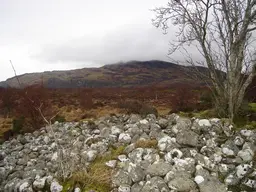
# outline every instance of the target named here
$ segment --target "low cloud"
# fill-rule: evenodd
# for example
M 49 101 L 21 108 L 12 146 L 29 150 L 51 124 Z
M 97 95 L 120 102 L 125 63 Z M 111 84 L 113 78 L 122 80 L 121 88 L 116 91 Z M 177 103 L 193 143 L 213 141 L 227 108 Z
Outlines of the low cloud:
M 83 63 L 102 64 L 114 63 L 119 61 L 140 60 L 149 60 L 151 59 L 168 60 L 167 55 L 170 35 L 163 35 L 161 31 L 153 27 L 145 28 L 145 26 L 141 27 L 137 25 L 133 26 L 128 26 L 124 28 L 113 31 L 108 33 L 103 36 L 93 36 L 93 34 L 90 36 L 82 37 L 58 44 L 59 45 L 49 44 L 44 46 L 39 54 L 32 56 L 41 60 L 52 63 L 59 62 L 75 62 L 83 64 Z

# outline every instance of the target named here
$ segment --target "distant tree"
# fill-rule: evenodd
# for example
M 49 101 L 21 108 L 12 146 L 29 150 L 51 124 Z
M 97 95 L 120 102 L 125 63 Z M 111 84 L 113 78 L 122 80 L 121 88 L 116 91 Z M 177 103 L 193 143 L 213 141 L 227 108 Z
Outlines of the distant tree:
M 177 112 L 181 111 L 186 112 L 190 112 L 194 110 L 195 108 L 196 101 L 197 101 L 195 93 L 194 93 L 192 88 L 187 85 L 178 84 L 175 89 L 176 90 L 175 95 L 172 96 L 171 103 L 172 112 Z
M 192 65 L 200 65 L 207 66 L 209 70 L 209 75 L 205 76 L 210 83 L 212 93 L 214 98 L 217 111 L 222 115 L 227 115 L 232 121 L 242 104 L 246 89 L 249 85 L 255 75 L 256 66 L 255 53 L 255 47 L 253 33 L 256 29 L 256 0 L 170 0 L 166 6 L 153 9 L 156 15 L 152 25 L 162 28 L 167 33 L 169 22 L 178 27 L 177 42 L 171 45 L 169 55 L 178 50 L 182 52 L 186 58 L 186 62 Z M 195 48 L 201 55 L 202 59 L 194 59 L 189 52 L 188 46 Z
M 16 116 L 22 116 L 26 118 L 26 121 L 23 123 L 26 123 L 28 127 L 26 128 L 32 128 L 32 130 L 38 129 L 39 128 L 43 126 L 44 122 L 44 120 L 39 112 L 39 106 L 41 111 L 43 111 L 44 115 L 48 117 L 48 116 L 52 116 L 53 113 L 55 113 L 52 108 L 52 106 L 49 102 L 49 95 L 48 90 L 40 85 L 34 85 L 36 86 L 32 86 L 24 88 L 19 91 L 19 97 L 16 109 Z
M 15 89 L 11 88 L 2 88 L 0 91 L 0 108 L 4 115 L 8 117 L 15 106 L 15 99 L 16 93 L 17 91 Z
M 92 89 L 91 89 L 85 88 L 87 89 L 81 89 L 79 97 L 80 97 L 80 106 L 85 109 L 89 109 L 93 108 L 93 102 L 92 93 Z

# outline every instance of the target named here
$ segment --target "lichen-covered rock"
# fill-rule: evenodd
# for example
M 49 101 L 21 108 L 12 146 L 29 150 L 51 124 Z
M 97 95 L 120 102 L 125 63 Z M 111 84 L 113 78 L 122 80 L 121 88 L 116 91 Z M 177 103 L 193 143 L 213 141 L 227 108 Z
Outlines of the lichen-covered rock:
M 170 149 L 176 141 L 176 139 L 174 138 L 168 137 L 170 136 L 165 136 L 161 138 L 158 140 L 158 148 L 162 151 L 166 151 Z
M 133 163 L 129 163 L 128 168 L 128 172 L 133 182 L 138 182 L 144 180 L 145 174 L 145 172 L 140 166 Z
M 111 160 L 105 163 L 108 167 L 113 168 L 115 168 L 117 163 L 117 161 L 115 160 Z
M 152 176 L 164 176 L 172 169 L 172 165 L 166 162 L 162 161 L 159 161 L 155 162 L 147 168 L 146 172 Z
M 121 133 L 119 136 L 118 141 L 122 143 L 129 144 L 131 141 L 131 136 L 127 133 Z
M 227 192 L 228 190 L 227 191 L 227 186 L 226 186 L 222 183 L 216 179 L 215 179 L 211 177 L 210 178 L 204 179 L 204 181 L 199 183 L 198 185 L 200 190 L 200 192 Z
M 129 185 L 133 184 L 132 183 L 132 179 L 129 174 L 130 173 L 123 171 L 125 170 L 120 169 L 122 170 L 120 170 L 114 175 L 113 179 L 112 183 L 113 181 L 114 186 Z
M 141 181 L 141 182 L 133 184 L 131 188 L 131 192 L 140 192 L 142 189 L 144 185 L 144 181 Z
M 168 192 L 170 191 L 168 186 L 167 185 L 161 177 L 153 177 L 148 181 L 147 181 L 141 190 L 141 192 L 154 192 L 159 191 L 164 192 Z
M 50 186 L 50 191 L 53 192 L 61 192 L 63 190 L 63 186 L 58 183 L 60 182 L 54 181 L 53 181 Z
M 46 180 L 46 177 L 42 178 L 39 177 L 37 178 L 36 179 L 33 183 L 33 188 L 36 190 L 40 190 L 44 189 Z
M 176 177 L 168 183 L 169 188 L 173 190 L 176 190 L 177 192 L 192 191 L 197 189 L 196 183 L 190 178 L 184 177 Z
M 65 177 L 69 178 L 71 174 L 77 171 L 81 172 L 90 170 L 91 165 L 102 163 L 102 167 L 112 172 L 111 181 L 113 185 L 113 192 L 123 191 L 140 192 L 176 192 L 181 191 L 196 192 L 244 191 L 256 191 L 256 172 L 255 168 L 256 136 L 256 130 L 247 130 L 235 131 L 228 120 L 212 119 L 192 119 L 180 117 L 174 113 L 165 117 L 157 117 L 153 115 L 148 115 L 143 119 L 138 115 L 117 115 L 99 118 L 91 124 L 87 121 L 81 123 L 73 122 L 52 124 L 52 127 L 47 126 L 34 132 L 16 136 L 0 145 L 0 192 L 11 191 L 17 192 L 50 191 L 58 192 L 64 190 L 57 178 Z M 85 190 L 74 186 L 76 192 Z M 155 144 L 151 146 L 152 139 Z M 144 143 L 140 144 L 143 139 Z
M 88 162 L 90 162 L 94 161 L 97 156 L 98 152 L 99 151 L 94 150 L 90 150 L 85 152 L 85 156 L 84 156 Z
M 202 120 L 198 120 L 198 125 L 201 127 L 205 127 L 203 126 L 210 127 L 211 127 L 211 124 L 209 120 L 207 119 L 200 119 Z
M 122 185 L 118 187 L 118 192 L 130 192 L 131 191 L 131 187 L 128 185 Z
M 168 124 L 168 120 L 163 118 L 160 118 L 158 121 L 158 123 L 162 129 L 165 129 L 166 128 Z
M 180 131 L 177 135 L 177 143 L 180 143 L 178 144 L 189 146 L 196 147 L 200 145 L 199 140 L 199 135 L 192 131 Z

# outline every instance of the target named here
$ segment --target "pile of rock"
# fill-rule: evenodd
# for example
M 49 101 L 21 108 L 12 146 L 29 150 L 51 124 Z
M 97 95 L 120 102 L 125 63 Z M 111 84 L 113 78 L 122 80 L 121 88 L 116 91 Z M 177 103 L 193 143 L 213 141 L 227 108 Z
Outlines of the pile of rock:
M 0 149 L 0 191 L 15 191 L 19 192 L 32 191 L 44 191 L 58 192 L 63 190 L 63 186 L 57 180 L 61 174 L 69 174 L 77 168 L 81 169 L 85 168 L 99 156 L 108 153 L 110 146 L 125 146 L 125 153 L 110 161 L 106 162 L 106 166 L 112 167 L 114 173 L 112 179 L 113 191 L 126 192 L 166 192 L 170 191 L 177 192 L 204 192 L 245 191 L 256 191 L 256 131 L 246 130 L 234 131 L 232 126 L 226 120 L 214 119 L 192 119 L 180 117 L 175 114 L 164 117 L 157 118 L 153 115 L 149 115 L 144 119 L 137 115 L 128 115 L 112 116 L 101 118 L 92 123 L 55 123 L 52 127 L 53 135 L 49 126 L 34 132 L 19 136 L 3 143 Z M 149 141 L 153 139 L 157 140 L 157 145 L 150 148 L 143 148 L 135 144 L 140 140 Z M 60 169 L 58 161 L 69 153 L 69 162 Z M 80 192 L 79 187 L 74 190 Z M 60 147 L 63 152 L 59 154 Z

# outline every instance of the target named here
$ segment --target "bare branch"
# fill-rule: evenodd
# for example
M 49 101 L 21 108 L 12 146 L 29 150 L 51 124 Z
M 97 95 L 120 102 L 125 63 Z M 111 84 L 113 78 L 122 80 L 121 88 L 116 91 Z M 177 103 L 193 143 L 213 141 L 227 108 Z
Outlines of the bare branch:
M 156 18 L 154 21 L 155 26 L 160 27 L 167 32 L 169 22 L 178 27 L 177 42 L 173 45 L 169 51 L 169 57 L 177 50 L 182 51 L 186 57 L 185 61 L 189 64 L 194 66 L 199 64 L 205 66 L 207 66 L 210 74 L 208 78 L 214 87 L 216 99 L 223 99 L 225 104 L 218 101 L 221 105 L 228 107 L 223 110 L 228 110 L 229 116 L 232 120 L 241 105 L 244 95 L 244 91 L 249 85 L 255 75 L 254 71 L 247 69 L 252 69 L 253 61 L 249 56 L 252 52 L 253 43 L 252 32 L 256 30 L 256 0 L 188 0 L 190 1 L 182 0 L 177 1 L 170 0 L 166 7 L 155 8 Z M 194 46 L 197 51 L 203 56 L 204 60 L 199 62 L 197 59 L 190 57 L 187 51 L 188 46 Z M 246 66 L 247 75 L 242 73 Z

